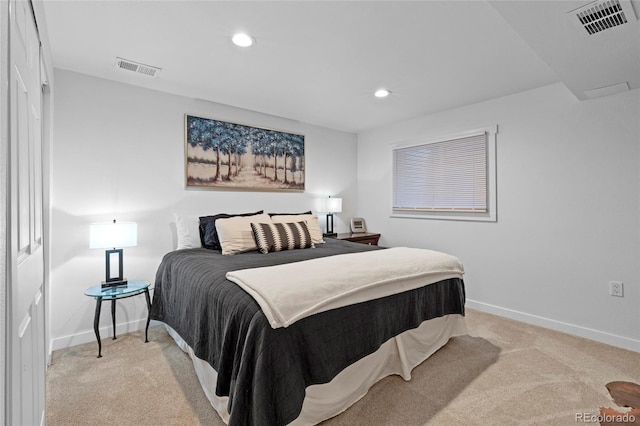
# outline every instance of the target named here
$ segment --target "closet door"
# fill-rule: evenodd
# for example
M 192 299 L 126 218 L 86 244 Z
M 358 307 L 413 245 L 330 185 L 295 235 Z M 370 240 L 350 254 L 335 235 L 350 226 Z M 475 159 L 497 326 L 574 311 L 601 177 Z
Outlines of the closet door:
M 43 228 L 42 138 L 40 66 L 40 43 L 30 1 L 10 0 L 9 10 L 10 40 L 10 67 L 9 76 L 10 120 L 9 171 L 9 249 L 7 306 L 8 310 L 7 339 L 7 424 L 18 425 L 45 425 L 45 371 L 46 355 L 45 340 Z

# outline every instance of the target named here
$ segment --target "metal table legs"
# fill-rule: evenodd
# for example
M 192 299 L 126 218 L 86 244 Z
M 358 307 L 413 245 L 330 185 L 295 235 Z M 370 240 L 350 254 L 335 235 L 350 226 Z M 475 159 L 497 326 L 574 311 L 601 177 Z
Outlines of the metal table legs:
M 101 358 L 101 340 L 99 330 L 99 321 L 101 310 L 101 306 L 103 298 L 99 297 L 96 300 L 96 306 L 94 318 L 94 330 L 98 344 L 98 354 L 97 358 Z M 148 310 L 148 313 L 145 330 L 145 343 L 149 342 L 148 341 L 148 330 L 150 322 L 150 317 L 151 305 L 150 296 L 147 288 L 144 292 Z M 116 340 L 116 299 L 112 299 L 111 302 L 112 323 L 113 331 L 113 340 Z
M 115 316 L 116 310 L 116 299 L 112 299 L 111 310 L 112 318 L 113 336 L 113 340 L 116 340 L 116 314 Z
M 99 331 L 99 321 L 101 309 L 102 298 L 96 298 L 96 308 L 94 318 L 94 330 L 97 340 L 99 348 L 98 354 L 97 358 L 98 358 L 102 357 L 101 352 L 101 341 Z
M 145 343 L 149 342 L 148 341 L 148 330 L 150 322 L 150 318 L 151 304 L 149 292 L 147 287 L 147 289 L 145 289 L 145 295 L 148 311 L 148 315 L 146 323 L 145 334 Z
M 102 298 L 98 297 L 100 298 L 96 298 L 96 308 L 94 318 L 94 330 L 98 344 L 99 349 L 97 358 L 101 358 L 101 340 L 99 330 L 99 321 L 101 310 Z M 113 340 L 116 340 L 116 321 L 115 316 L 116 304 L 116 300 L 112 299 L 111 309 L 112 317 L 113 336 Z

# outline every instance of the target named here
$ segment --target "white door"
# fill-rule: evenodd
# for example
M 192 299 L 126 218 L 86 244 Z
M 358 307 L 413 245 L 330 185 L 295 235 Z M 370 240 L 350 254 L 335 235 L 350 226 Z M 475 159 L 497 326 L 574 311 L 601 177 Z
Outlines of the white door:
M 45 373 L 46 353 L 45 349 L 43 223 L 42 144 L 40 64 L 40 44 L 30 2 L 23 0 L 9 0 L 10 47 L 9 96 L 10 100 L 9 189 L 9 205 L 8 226 L 9 252 L 7 302 L 7 385 L 6 423 L 12 425 L 45 425 Z

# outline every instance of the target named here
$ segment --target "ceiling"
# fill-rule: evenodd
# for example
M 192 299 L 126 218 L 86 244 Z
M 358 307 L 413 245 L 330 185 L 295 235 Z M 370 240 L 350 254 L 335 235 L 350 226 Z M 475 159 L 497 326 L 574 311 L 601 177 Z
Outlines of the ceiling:
M 193 98 L 203 99 L 349 132 L 360 132 L 382 125 L 524 91 L 561 81 L 580 99 L 586 99 L 585 91 L 626 82 L 631 89 L 640 87 L 640 26 L 634 17 L 628 24 L 590 36 L 581 33 L 565 14 L 590 2 L 586 1 L 258 1 L 60 1 L 44 0 L 42 9 L 54 67 Z M 116 57 L 162 68 L 156 79 L 115 68 Z M 229 41 L 236 31 L 248 31 L 258 42 L 250 48 L 238 48 Z M 387 99 L 376 99 L 372 93 L 382 86 L 393 91 Z M 639 3 L 634 1 L 635 11 L 640 11 Z

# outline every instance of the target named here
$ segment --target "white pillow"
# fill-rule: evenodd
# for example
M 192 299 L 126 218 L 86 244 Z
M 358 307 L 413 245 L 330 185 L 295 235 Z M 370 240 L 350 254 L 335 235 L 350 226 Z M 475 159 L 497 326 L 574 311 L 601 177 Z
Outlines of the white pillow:
M 323 236 L 318 220 L 318 217 L 312 214 L 306 214 L 302 215 L 275 215 L 271 216 L 271 220 L 275 223 L 295 223 L 301 221 L 305 221 L 311 237 L 313 244 L 319 244 L 324 243 Z
M 267 214 L 261 214 L 249 216 L 237 216 L 229 218 L 217 219 L 215 223 L 216 230 L 218 234 L 223 255 L 233 254 L 257 250 L 257 246 L 253 234 L 251 223 L 271 223 L 271 217 Z
M 184 216 L 175 214 L 177 237 L 177 250 L 181 249 L 198 248 L 202 247 L 199 233 L 199 218 L 196 216 Z

